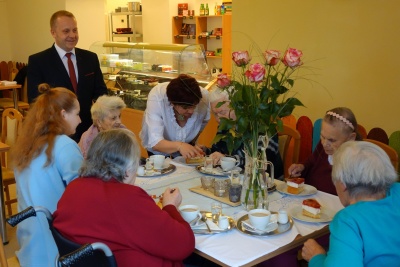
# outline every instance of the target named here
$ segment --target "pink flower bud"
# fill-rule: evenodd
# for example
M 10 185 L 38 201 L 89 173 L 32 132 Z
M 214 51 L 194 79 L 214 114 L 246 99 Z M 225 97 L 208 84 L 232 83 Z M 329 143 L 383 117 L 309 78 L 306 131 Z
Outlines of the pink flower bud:
M 251 58 L 248 52 L 249 51 L 237 51 L 232 53 L 232 59 L 238 67 L 245 66 L 251 61 Z
M 231 84 L 231 80 L 230 79 L 226 73 L 222 73 L 217 76 L 217 84 L 219 88 L 224 88 L 230 85 Z
M 245 72 L 246 77 L 252 82 L 262 82 L 264 78 L 265 74 L 265 69 L 263 65 L 259 63 L 255 63 L 257 64 L 251 64 L 249 68 L 250 69 Z
M 303 55 L 302 51 L 293 48 L 289 48 L 286 52 L 285 54 L 282 62 L 287 66 L 294 68 L 303 64 L 301 61 L 301 56 Z
M 276 50 L 268 50 L 264 52 L 264 56 L 266 60 L 267 65 L 274 66 L 280 61 L 280 51 Z

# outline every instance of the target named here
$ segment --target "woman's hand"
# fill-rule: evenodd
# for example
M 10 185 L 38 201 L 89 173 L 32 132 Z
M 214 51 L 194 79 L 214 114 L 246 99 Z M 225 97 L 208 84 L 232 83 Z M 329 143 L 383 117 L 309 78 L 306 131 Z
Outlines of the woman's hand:
M 310 261 L 313 256 L 320 254 L 326 254 L 326 251 L 313 239 L 308 239 L 304 244 L 304 245 L 302 249 L 302 256 L 306 261 Z
M 179 207 L 182 201 L 182 196 L 179 190 L 179 188 L 172 188 L 172 189 L 168 187 L 168 188 L 164 191 L 163 196 L 162 204 L 164 208 L 167 205 L 173 205 L 177 208 Z
M 209 155 L 213 160 L 213 164 L 214 166 L 219 164 L 220 163 L 220 159 L 223 157 L 225 157 L 225 155 L 219 152 L 215 152 Z
M 201 148 L 197 146 L 193 146 L 189 144 L 181 142 L 183 143 L 180 144 L 179 151 L 184 158 L 191 158 L 204 155 L 204 153 L 202 149 Z
M 303 164 L 293 164 L 289 167 L 288 172 L 291 177 L 299 177 L 304 169 L 305 168 Z

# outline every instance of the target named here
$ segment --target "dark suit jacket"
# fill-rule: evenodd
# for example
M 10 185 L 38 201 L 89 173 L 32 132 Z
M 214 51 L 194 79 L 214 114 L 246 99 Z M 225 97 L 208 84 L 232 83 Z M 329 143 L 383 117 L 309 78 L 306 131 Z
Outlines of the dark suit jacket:
M 80 115 L 82 122 L 77 128 L 76 133 L 72 138 L 78 142 L 82 133 L 88 129 L 92 123 L 90 110 L 93 100 L 95 100 L 100 96 L 107 93 L 107 89 L 104 82 L 97 55 L 94 53 L 83 49 L 75 48 L 78 72 L 78 80 L 77 97 L 80 104 Z M 30 56 L 28 64 L 28 98 L 31 103 L 38 95 L 38 85 L 42 83 L 48 83 L 52 87 L 64 87 L 74 92 L 68 73 L 53 44 L 51 48 Z

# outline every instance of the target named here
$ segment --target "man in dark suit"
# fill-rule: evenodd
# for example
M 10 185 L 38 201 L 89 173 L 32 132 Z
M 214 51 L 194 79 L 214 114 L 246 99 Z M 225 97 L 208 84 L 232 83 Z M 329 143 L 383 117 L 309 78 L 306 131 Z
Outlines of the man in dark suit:
M 77 128 L 75 135 L 71 137 L 76 141 L 79 142 L 82 133 L 88 129 L 92 123 L 90 109 L 93 102 L 100 96 L 107 93 L 107 90 L 100 67 L 98 58 L 95 53 L 75 47 L 79 39 L 77 22 L 73 14 L 65 10 L 61 10 L 53 14 L 50 20 L 51 33 L 55 41 L 52 47 L 29 57 L 27 81 L 28 83 L 28 94 L 29 102 L 32 102 L 38 95 L 38 85 L 42 83 L 47 83 L 52 87 L 65 87 L 76 93 L 80 106 L 80 115 L 82 122 Z M 69 52 L 73 53 L 68 55 Z

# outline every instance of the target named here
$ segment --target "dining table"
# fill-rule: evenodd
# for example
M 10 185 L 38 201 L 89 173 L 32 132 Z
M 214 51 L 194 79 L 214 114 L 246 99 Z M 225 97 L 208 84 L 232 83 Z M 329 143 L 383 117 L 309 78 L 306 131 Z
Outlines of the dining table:
M 233 219 L 236 225 L 227 231 L 218 231 L 214 233 L 195 234 L 195 253 L 222 266 L 252 266 L 302 245 L 308 238 L 317 238 L 329 233 L 329 223 L 336 212 L 343 208 L 337 196 L 316 190 L 312 195 L 292 195 L 276 190 L 268 193 L 269 209 L 273 214 L 282 209 L 287 210 L 292 224 L 290 229 L 282 233 L 271 235 L 253 235 L 240 230 L 237 222 L 243 219 L 247 214 L 247 210 L 240 205 L 238 206 L 222 203 L 222 213 Z M 182 205 L 197 205 L 202 212 L 211 212 L 211 203 L 217 200 L 195 192 L 189 189 L 201 187 L 201 177 L 207 175 L 194 166 L 187 165 L 181 160 L 166 158 L 164 165 L 168 166 L 175 165 L 173 172 L 152 176 L 140 176 L 136 178 L 135 184 L 145 190 L 151 195 L 160 196 L 167 187 L 179 189 L 182 195 Z M 292 216 L 301 207 L 302 201 L 307 198 L 315 198 L 329 213 L 329 218 L 320 222 L 297 219 Z M 283 187 L 284 181 L 276 180 L 274 182 L 277 188 Z M 214 178 L 221 179 L 221 175 Z
M 12 90 L 13 92 L 13 98 L 14 108 L 17 109 L 18 109 L 18 89 L 21 89 L 22 85 L 18 84 L 14 84 L 2 85 L 0 83 L 0 91 L 5 90 Z

